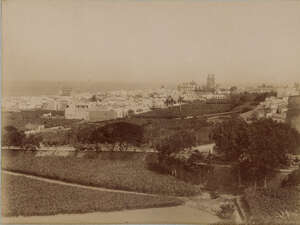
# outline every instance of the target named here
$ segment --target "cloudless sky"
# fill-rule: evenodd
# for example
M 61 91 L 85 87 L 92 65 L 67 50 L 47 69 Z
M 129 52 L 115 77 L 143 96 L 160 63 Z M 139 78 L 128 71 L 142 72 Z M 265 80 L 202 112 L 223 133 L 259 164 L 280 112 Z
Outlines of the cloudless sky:
M 182 1 L 152 0 L 4 0 L 2 4 L 3 56 L 3 75 L 5 80 L 49 80 L 53 81 L 72 80 L 79 81 L 83 80 L 141 82 L 178 82 L 188 80 L 203 82 L 208 73 L 215 74 L 219 82 L 279 82 L 300 80 L 300 1 L 288 0 L 258 0 L 222 1 L 188 0 Z

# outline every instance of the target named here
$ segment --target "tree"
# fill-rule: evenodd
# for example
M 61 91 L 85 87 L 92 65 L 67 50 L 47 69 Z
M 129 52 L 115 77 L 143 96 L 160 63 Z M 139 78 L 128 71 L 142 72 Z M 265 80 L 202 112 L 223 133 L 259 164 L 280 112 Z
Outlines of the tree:
M 230 86 L 230 92 L 231 94 L 235 94 L 237 91 L 238 90 L 236 86 L 232 86 L 231 88 Z
M 174 134 L 161 139 L 156 145 L 155 147 L 158 152 L 158 158 L 155 167 L 159 168 L 161 170 L 171 172 L 171 174 L 176 176 L 176 169 L 172 168 L 172 164 L 182 163 L 180 159 L 176 157 L 179 152 L 187 148 L 191 148 L 191 147 L 196 145 L 196 136 L 193 132 L 189 132 L 184 130 L 185 131 L 179 131 Z M 151 165 L 154 166 L 154 164 Z
M 104 135 L 104 133 L 101 127 L 97 127 L 99 128 L 92 129 L 88 135 L 88 140 L 87 138 L 88 143 L 92 144 L 96 144 L 103 143 L 107 142 L 107 138 Z
M 42 137 L 37 135 L 30 135 L 28 136 L 23 139 L 22 146 L 24 146 L 25 149 L 32 150 L 36 150 L 39 146 L 40 148 L 40 144 L 42 140 Z
M 113 144 L 113 150 L 116 145 L 118 145 L 120 150 L 123 151 L 128 149 L 129 145 L 138 146 L 139 146 L 143 143 L 144 139 L 144 131 L 143 127 L 140 126 L 135 124 L 124 122 L 118 122 L 116 123 L 108 124 L 101 128 L 101 131 L 103 135 L 104 140 L 109 143 Z
M 234 168 L 233 170 L 237 172 L 238 176 L 238 181 L 240 187 L 241 184 L 241 177 L 242 165 L 244 158 L 242 153 L 247 152 L 247 148 L 249 145 L 250 140 L 248 135 L 249 131 L 248 124 L 243 120 L 236 118 L 231 119 L 231 120 L 215 125 L 210 135 L 210 138 L 215 141 L 216 145 L 216 150 L 221 156 L 225 161 L 228 161 L 233 164 Z
M 282 183 L 281 186 L 285 188 L 286 187 L 296 187 L 300 185 L 300 168 L 296 169 L 298 170 L 295 170 L 290 174 L 288 176 Z
M 171 104 L 172 106 L 175 102 L 175 100 L 170 96 L 169 95 L 165 101 L 165 104 L 168 108 Z
M 22 146 L 23 140 L 25 137 L 25 136 L 24 132 L 18 130 L 16 127 L 12 126 L 6 126 L 3 131 L 2 140 L 2 146 Z
M 179 96 L 177 102 L 179 103 L 180 109 L 180 114 L 181 112 L 181 106 L 183 102 L 183 99 L 185 99 L 181 96 Z
M 128 116 L 130 117 L 135 115 L 135 111 L 131 109 L 129 109 L 128 112 Z
M 97 102 L 98 100 L 96 95 L 93 95 L 90 99 L 91 102 Z
M 221 123 L 217 123 L 213 128 L 212 132 L 210 133 L 210 137 L 216 144 L 216 149 L 217 153 L 221 154 L 225 161 L 237 161 L 242 153 L 246 151 L 250 141 L 248 135 L 249 126 L 246 122 L 240 119 L 232 119 Z
M 184 131 L 180 131 L 172 135 L 167 137 L 161 140 L 159 144 L 156 147 L 157 150 L 162 154 L 168 156 L 173 153 L 178 153 L 178 152 L 187 148 L 190 148 L 196 145 L 196 136 L 192 132 Z
M 255 187 L 258 181 L 264 181 L 264 186 L 267 186 L 267 177 L 273 175 L 275 169 L 288 164 L 287 154 L 292 152 L 299 143 L 299 136 L 293 128 L 286 124 L 278 123 L 272 120 L 268 119 L 254 121 L 252 124 L 248 124 L 238 119 L 233 119 L 217 125 L 212 129 L 211 138 L 216 142 L 216 150 L 226 160 L 232 164 L 234 168 L 244 179 L 254 183 Z

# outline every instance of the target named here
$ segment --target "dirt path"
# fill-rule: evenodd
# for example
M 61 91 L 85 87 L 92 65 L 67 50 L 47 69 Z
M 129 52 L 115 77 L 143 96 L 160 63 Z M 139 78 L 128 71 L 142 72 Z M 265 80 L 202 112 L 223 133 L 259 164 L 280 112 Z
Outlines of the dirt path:
M 123 193 L 128 194 L 132 194 L 150 196 L 159 196 L 158 194 L 154 194 L 144 193 L 140 192 L 128 191 L 113 189 L 99 187 L 87 185 L 79 184 L 70 182 L 62 181 L 50 178 L 46 178 L 39 176 L 22 173 L 18 172 L 14 172 L 2 169 L 2 173 L 3 173 L 16 176 L 20 176 L 32 179 L 46 182 L 51 183 L 69 186 L 87 189 L 92 190 L 96 190 L 101 191 Z
M 124 223 L 141 224 L 145 223 L 160 224 L 189 224 L 193 223 L 202 224 L 209 224 L 222 222 L 219 218 L 208 213 L 204 211 L 198 210 L 185 205 L 181 206 L 162 208 L 142 209 L 136 210 L 128 210 L 113 212 L 100 212 L 81 214 L 63 214 L 52 216 L 43 216 L 21 217 L 2 217 L 1 220 L 2 223 L 20 224 L 25 223 L 29 224 L 42 223 L 50 224 L 51 223 L 72 223 L 70 224 L 80 223 L 84 224 L 91 223 L 97 224 L 99 223 L 103 223 L 107 224 L 112 223 Z

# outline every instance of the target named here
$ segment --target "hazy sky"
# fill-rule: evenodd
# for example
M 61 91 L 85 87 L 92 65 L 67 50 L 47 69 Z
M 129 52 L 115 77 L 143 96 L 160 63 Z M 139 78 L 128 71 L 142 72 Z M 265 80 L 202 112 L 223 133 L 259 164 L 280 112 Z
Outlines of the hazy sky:
M 14 80 L 85 80 L 143 82 L 175 82 L 193 79 L 198 82 L 203 82 L 208 73 L 214 73 L 219 82 L 275 81 L 275 82 L 300 80 L 300 1 L 293 0 L 237 1 L 221 1 L 187 0 L 183 1 L 149 0 L 4 0 L 2 5 L 3 53 L 3 75 L 5 79 Z

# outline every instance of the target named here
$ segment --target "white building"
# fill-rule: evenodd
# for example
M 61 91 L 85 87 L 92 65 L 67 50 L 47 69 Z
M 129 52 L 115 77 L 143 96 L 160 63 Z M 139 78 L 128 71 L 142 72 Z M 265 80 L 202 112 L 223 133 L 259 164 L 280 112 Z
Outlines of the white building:
M 75 103 L 69 104 L 65 110 L 65 118 L 68 119 L 81 119 L 89 121 L 101 121 L 115 119 L 119 117 L 121 115 L 115 110 L 109 109 L 100 105 L 96 105 L 98 104 L 94 102 L 85 103 L 81 102 L 82 103 Z

